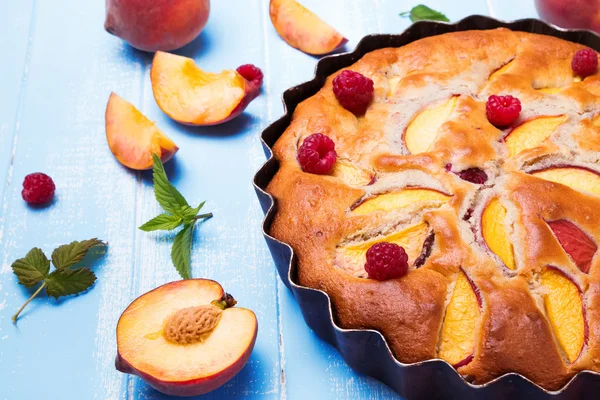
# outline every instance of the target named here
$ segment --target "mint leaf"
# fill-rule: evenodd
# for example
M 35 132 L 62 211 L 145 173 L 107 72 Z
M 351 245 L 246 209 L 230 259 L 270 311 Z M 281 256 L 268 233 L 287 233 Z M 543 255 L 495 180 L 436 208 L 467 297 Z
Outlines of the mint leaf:
M 88 268 L 80 268 L 78 269 L 58 269 L 51 273 L 46 280 L 46 291 L 47 295 L 57 298 L 63 296 L 78 294 L 90 288 L 96 280 L 95 274 Z
M 199 212 L 204 206 L 205 202 L 202 202 L 198 207 L 194 208 L 187 206 L 181 208 L 180 212 L 183 218 L 184 224 L 189 224 L 196 220 L 203 218 L 208 218 L 212 217 L 212 213 L 205 214 L 197 218 Z
M 191 279 L 191 252 L 193 241 L 194 222 L 185 226 L 176 236 L 173 243 L 171 254 L 171 258 L 174 265 L 180 275 L 183 279 Z
M 40 248 L 32 248 L 25 257 L 17 260 L 12 265 L 13 273 L 19 278 L 19 283 L 27 287 L 31 287 L 45 279 L 49 272 L 50 262 Z
M 402 17 L 409 17 L 413 23 L 422 20 L 429 20 L 438 21 L 449 22 L 449 19 L 442 13 L 438 11 L 432 9 L 426 6 L 421 4 L 414 7 L 409 11 L 398 14 Z
M 67 245 L 60 246 L 53 251 L 52 256 L 52 263 L 56 269 L 62 269 L 69 268 L 81 261 L 92 247 L 99 246 L 106 246 L 103 242 L 95 238 L 79 242 L 75 241 Z
M 183 223 L 183 219 L 178 216 L 167 214 L 161 214 L 156 217 L 148 221 L 138 228 L 147 232 L 151 231 L 162 230 L 171 230 L 176 228 Z
M 162 162 L 158 156 L 153 153 L 153 169 L 154 191 L 156 199 L 164 210 L 177 216 L 180 209 L 185 206 L 189 206 L 189 204 L 181 194 L 169 181 L 163 166 Z

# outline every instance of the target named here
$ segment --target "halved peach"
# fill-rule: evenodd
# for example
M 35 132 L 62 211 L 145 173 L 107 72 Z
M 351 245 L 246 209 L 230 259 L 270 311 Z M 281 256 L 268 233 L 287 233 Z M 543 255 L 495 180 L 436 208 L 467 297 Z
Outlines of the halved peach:
M 462 270 L 460 270 L 451 298 L 447 306 L 442 328 L 440 339 L 438 356 L 452 365 L 456 368 L 466 365 L 472 360 L 476 344 L 477 332 L 477 325 L 479 324 L 481 312 L 481 302 L 479 298 L 474 285 Z
M 554 131 L 566 120 L 566 116 L 561 115 L 559 116 L 542 116 L 525 122 L 513 129 L 506 138 L 505 141 L 511 156 L 514 156 L 525 150 L 538 146 L 544 141 L 551 136 Z
M 404 135 L 405 144 L 408 150 L 411 154 L 417 154 L 427 151 L 437 137 L 439 129 L 449 118 L 456 106 L 458 97 L 454 96 L 449 99 L 439 104 L 434 105 L 420 112 L 408 125 Z
M 152 88 L 156 102 L 163 112 L 173 119 L 181 123 L 194 126 L 215 125 L 231 120 L 243 112 L 247 106 L 260 93 L 260 87 L 247 80 L 235 70 L 226 70 L 219 73 L 212 73 L 201 70 L 190 58 L 163 52 L 157 52 L 153 60 L 151 71 Z
M 129 305 L 120 318 L 117 327 L 117 351 L 116 368 L 122 372 L 138 375 L 154 388 L 166 394 L 180 396 L 191 396 L 203 394 L 222 386 L 240 371 L 249 358 L 255 343 L 258 325 L 255 314 L 248 309 L 234 308 L 235 300 L 225 292 L 217 282 L 204 279 L 190 279 L 168 283 L 141 296 Z
M 482 213 L 481 224 L 482 234 L 485 241 L 490 250 L 496 254 L 509 269 L 514 270 L 515 268 L 514 252 L 506 226 L 506 221 L 507 211 L 497 198 L 493 198 L 488 204 Z
M 306 53 L 314 55 L 321 55 L 329 53 L 343 46 L 347 41 L 347 39 L 313 13 L 307 9 L 295 0 L 270 0 L 270 15 L 272 23 L 278 33 L 289 45 Z
M 355 165 L 350 161 L 338 158 L 331 173 L 335 177 L 341 180 L 350 186 L 360 187 L 369 185 L 375 179 L 373 174 Z
M 538 177 L 542 179 L 562 184 L 570 187 L 578 191 L 587 192 L 600 196 L 600 175 L 593 171 L 584 168 L 572 166 L 566 166 L 564 167 L 554 167 L 532 172 L 531 175 Z
M 366 253 L 368 249 L 376 243 L 387 242 L 396 244 L 404 248 L 409 260 L 411 266 L 421 253 L 425 241 L 428 236 L 429 230 L 428 224 L 421 222 L 389 235 L 372 239 L 356 244 L 349 245 L 338 249 L 338 254 L 337 261 L 338 265 L 345 269 L 364 272 L 364 265 L 366 261 Z
M 570 256 L 573 261 L 582 272 L 588 273 L 593 259 L 598 247 L 594 241 L 583 231 L 573 223 L 563 219 L 552 221 L 547 222 L 547 223 L 563 249 Z
M 567 357 L 570 363 L 573 363 L 579 356 L 587 339 L 587 331 L 585 317 L 581 292 L 578 286 L 559 269 L 552 267 L 546 267 L 541 274 L 541 280 L 542 284 L 545 289 L 544 302 L 547 314 L 561 348 Z
M 143 170 L 153 167 L 153 153 L 160 157 L 163 163 L 171 159 L 178 150 L 177 145 L 158 129 L 153 122 L 148 119 L 130 103 L 114 93 L 111 93 L 107 106 L 105 117 L 105 125 L 107 141 L 111 151 L 118 161 L 127 167 L 137 170 Z
M 386 193 L 377 195 L 366 200 L 352 210 L 352 214 L 357 215 L 365 215 L 377 211 L 391 211 L 397 209 L 401 209 L 417 202 L 425 204 L 434 207 L 439 207 L 450 200 L 451 196 L 447 195 L 435 190 L 422 188 L 405 188 L 399 191 Z

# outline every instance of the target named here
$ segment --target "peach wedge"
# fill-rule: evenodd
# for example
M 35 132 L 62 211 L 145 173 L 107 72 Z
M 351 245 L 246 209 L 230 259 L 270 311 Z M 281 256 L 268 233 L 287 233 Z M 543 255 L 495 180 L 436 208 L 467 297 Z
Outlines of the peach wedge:
M 440 339 L 438 357 L 452 364 L 456 369 L 467 364 L 472 360 L 475 348 L 477 331 L 476 329 L 480 319 L 480 313 L 481 303 L 477 293 L 473 284 L 462 270 L 459 273 L 452 295 L 447 307 L 442 328 Z
M 270 15 L 273 25 L 279 34 L 289 45 L 306 53 L 313 55 L 321 55 L 329 53 L 343 46 L 348 40 L 313 13 L 307 9 L 295 0 L 270 0 Z
M 250 102 L 259 95 L 260 87 L 247 80 L 234 70 L 226 70 L 219 73 L 212 73 L 201 70 L 190 58 L 163 52 L 157 52 L 153 60 L 151 71 L 152 88 L 156 102 L 163 112 L 173 119 L 183 124 L 195 126 L 216 125 L 230 120 L 242 113 Z
M 505 142 L 509 150 L 510 156 L 514 156 L 525 150 L 539 146 L 543 142 L 552 135 L 555 130 L 566 120 L 566 116 L 543 116 L 527 121 L 513 129 L 506 138 Z
M 179 148 L 148 119 L 130 103 L 113 92 L 109 99 L 105 115 L 106 135 L 109 148 L 120 163 L 131 169 L 140 170 L 151 168 L 153 163 L 152 153 L 157 154 L 163 162 L 169 161 Z
M 561 184 L 572 188 L 579 191 L 586 192 L 599 196 L 600 196 L 600 175 L 594 171 L 579 167 L 573 166 L 562 166 L 558 167 L 552 167 L 530 173 L 530 174 L 539 178 Z
M 222 287 L 215 281 L 203 279 L 189 279 L 166 284 L 143 295 L 131 303 L 120 318 L 117 327 L 117 352 L 116 367 L 119 371 L 137 375 L 161 393 L 178 396 L 194 396 L 212 391 L 223 385 L 240 371 L 249 358 L 255 343 L 258 325 L 255 314 L 248 309 L 234 308 L 235 300 L 223 291 Z
M 446 101 L 427 108 L 420 112 L 409 124 L 404 135 L 405 145 L 411 154 L 418 154 L 427 151 L 436 139 L 439 131 L 442 126 L 450 117 L 456 106 L 457 101 L 457 97 L 454 96 Z
M 509 235 L 507 231 L 506 222 L 507 211 L 498 199 L 494 198 L 487 205 L 483 212 L 481 220 L 481 226 L 483 237 L 489 249 L 498 256 L 507 267 L 512 270 L 516 268 L 515 264 L 513 247 L 511 243 Z
M 397 209 L 401 209 L 416 203 L 422 204 L 424 206 L 439 207 L 450 200 L 451 196 L 442 193 L 435 190 L 423 188 L 405 188 L 399 191 L 384 193 L 370 198 L 361 203 L 351 211 L 353 215 L 365 215 L 379 211 L 389 212 Z

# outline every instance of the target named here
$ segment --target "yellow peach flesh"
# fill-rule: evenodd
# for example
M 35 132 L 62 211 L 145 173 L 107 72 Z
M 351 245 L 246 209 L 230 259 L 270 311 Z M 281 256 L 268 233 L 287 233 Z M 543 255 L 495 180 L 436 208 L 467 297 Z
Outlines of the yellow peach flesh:
M 387 242 L 393 243 L 403 247 L 409 259 L 409 263 L 413 263 L 416 258 L 420 255 L 424 242 L 428 234 L 429 229 L 427 223 L 419 223 L 403 230 L 386 236 L 367 241 L 354 245 L 347 246 L 342 249 L 344 259 L 356 266 L 364 266 L 366 259 L 366 253 L 368 249 L 376 243 Z
M 375 196 L 365 201 L 353 210 L 351 214 L 358 215 L 364 215 L 379 211 L 390 211 L 403 208 L 418 202 L 431 207 L 438 207 L 450 200 L 451 197 L 435 190 L 416 188 L 409 188 L 396 192 L 386 193 Z
M 532 173 L 532 175 L 542 179 L 558 183 L 572 188 L 579 191 L 591 193 L 600 197 L 600 176 L 596 173 L 582 168 L 570 167 L 557 167 L 547 169 Z
M 176 286 L 170 285 L 161 287 L 135 300 L 122 315 L 117 327 L 118 354 L 137 370 L 163 382 L 171 382 L 176 383 L 209 378 L 227 369 L 242 357 L 245 352 L 251 347 L 256 329 L 256 317 L 252 311 L 241 308 L 228 308 L 222 312 L 219 322 L 213 331 L 201 342 L 185 345 L 176 344 L 165 339 L 162 330 L 166 319 L 175 312 L 184 308 L 207 304 L 222 297 L 223 292 L 220 286 L 215 282 L 195 280 L 186 280 Z
M 538 146 L 544 141 L 551 136 L 558 126 L 565 122 L 566 118 L 565 116 L 547 116 L 543 117 L 539 117 L 522 124 L 513 129 L 507 137 L 505 141 L 511 156 L 514 156 L 525 150 Z
M 507 212 L 498 199 L 494 198 L 489 203 L 483 212 L 481 221 L 483 238 L 490 249 L 493 252 L 500 258 L 509 269 L 514 270 L 515 266 L 513 247 L 510 240 L 505 223 Z
M 411 121 L 406 130 L 404 138 L 406 146 L 411 154 L 417 154 L 427 151 L 436 138 L 441 127 L 449 118 L 456 106 L 457 98 L 453 97 L 447 101 L 426 109 L 421 112 Z
M 513 61 L 510 61 L 490 74 L 488 80 L 493 80 L 502 75 L 507 73 L 511 66 Z
M 273 25 L 281 37 L 291 46 L 309 54 L 320 55 L 329 53 L 342 46 L 347 41 L 343 36 L 313 13 L 307 9 L 295 0 L 270 0 L 270 15 Z
M 331 174 L 335 177 L 341 180 L 350 186 L 355 186 L 357 187 L 369 185 L 373 179 L 373 175 L 367 171 L 360 168 L 348 161 L 343 159 L 338 159 L 335 164 L 333 170 Z
M 544 302 L 548 317 L 553 328 L 557 339 L 560 345 L 571 364 L 579 357 L 585 341 L 585 322 L 583 312 L 581 294 L 579 288 L 561 272 L 552 268 L 546 268 L 542 273 L 542 284 L 546 290 L 544 298 Z
M 480 318 L 480 308 L 477 297 L 466 275 L 462 271 L 458 274 L 458 278 L 445 314 L 440 340 L 438 357 L 453 365 L 457 365 L 473 354 L 476 340 L 476 328 Z
M 233 113 L 249 94 L 249 84 L 238 72 L 231 70 L 226 70 L 219 73 L 205 72 L 197 66 L 192 59 L 172 54 L 157 51 L 152 64 L 151 75 L 153 93 L 159 107 L 170 117 L 179 122 L 192 125 L 207 125 L 216 124 L 228 120 Z
M 178 150 L 176 144 L 160 131 L 156 126 L 131 104 L 116 94 L 112 92 L 107 106 L 105 120 L 107 141 L 110 149 L 119 162 L 130 168 L 138 170 L 151 168 L 153 164 L 152 153 L 157 154 L 163 162 L 168 161 Z

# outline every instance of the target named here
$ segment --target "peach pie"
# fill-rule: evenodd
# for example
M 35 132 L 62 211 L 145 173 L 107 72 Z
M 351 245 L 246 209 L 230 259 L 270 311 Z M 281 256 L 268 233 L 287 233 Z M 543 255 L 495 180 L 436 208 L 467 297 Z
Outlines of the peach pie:
M 600 77 L 597 72 L 597 54 L 584 46 L 548 36 L 499 29 L 450 33 L 421 39 L 403 47 L 374 50 L 352 65 L 331 75 L 317 93 L 298 105 L 288 127 L 273 148 L 280 168 L 266 190 L 277 200 L 277 214 L 268 233 L 292 247 L 298 259 L 298 284 L 324 291 L 330 296 L 337 324 L 342 328 L 375 329 L 383 334 L 396 358 L 404 364 L 442 358 L 473 383 L 482 384 L 509 372 L 519 373 L 546 389 L 558 389 L 580 370 L 600 371 L 600 194 Z

